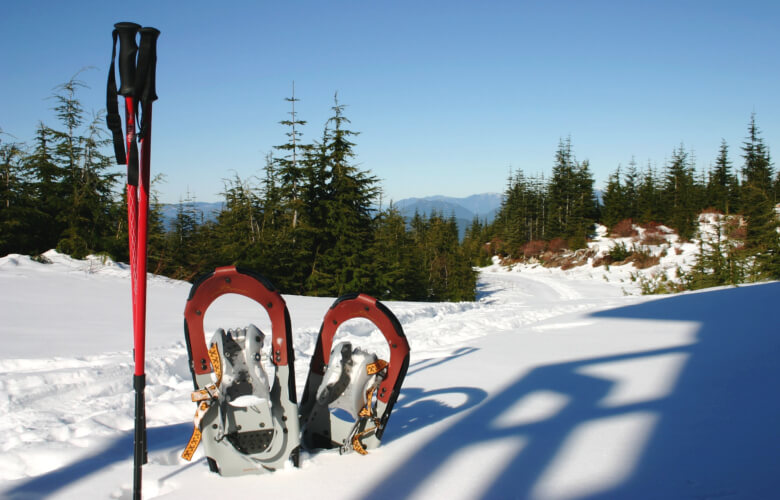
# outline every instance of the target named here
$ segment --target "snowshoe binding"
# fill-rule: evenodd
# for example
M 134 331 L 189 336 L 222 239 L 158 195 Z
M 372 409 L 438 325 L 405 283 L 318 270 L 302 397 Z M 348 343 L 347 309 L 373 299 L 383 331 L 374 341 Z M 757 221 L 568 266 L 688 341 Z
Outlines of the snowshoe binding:
M 302 437 L 303 446 L 308 449 L 323 449 L 339 448 L 341 453 L 355 451 L 361 454 L 379 446 L 394 404 L 397 399 L 408 368 L 410 349 L 401 325 L 392 312 L 376 299 L 363 294 L 348 294 L 336 300 L 323 319 L 300 406 Z M 332 346 L 337 329 L 345 322 L 354 318 L 364 318 L 373 322 L 386 339 L 390 354 L 389 362 L 379 359 L 375 355 L 344 341 Z
M 290 460 L 298 466 L 300 437 L 293 360 L 292 336 L 289 313 L 284 300 L 268 281 L 253 272 L 232 267 L 220 267 L 194 283 L 185 308 L 185 334 L 195 390 L 191 398 L 197 405 L 193 435 L 181 457 L 190 460 L 201 442 L 211 470 L 225 476 L 264 472 L 282 468 Z M 262 365 L 265 334 L 253 325 L 229 330 L 217 329 L 207 349 L 203 325 L 206 310 L 218 297 L 230 293 L 242 295 L 254 300 L 265 308 L 271 320 L 271 361 L 275 367 L 274 384 L 270 385 Z

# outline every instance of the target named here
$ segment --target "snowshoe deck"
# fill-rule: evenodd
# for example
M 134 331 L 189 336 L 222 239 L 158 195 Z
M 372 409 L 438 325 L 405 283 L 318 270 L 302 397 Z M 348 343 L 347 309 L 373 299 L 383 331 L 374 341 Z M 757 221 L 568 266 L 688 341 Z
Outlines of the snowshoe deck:
M 310 366 L 300 408 L 303 446 L 308 449 L 325 448 L 339 448 L 342 453 L 354 450 L 363 455 L 368 450 L 379 446 L 393 407 L 397 399 L 408 367 L 410 349 L 400 323 L 390 310 L 376 299 L 364 294 L 348 294 L 336 300 L 324 318 Z M 380 360 L 373 354 L 352 346 L 349 342 L 342 342 L 333 347 L 333 340 L 339 326 L 353 318 L 366 318 L 377 326 L 387 342 L 390 354 L 389 361 Z M 336 410 L 343 410 L 351 419 Z
M 212 470 L 226 476 L 270 471 L 283 467 L 290 459 L 297 466 L 300 445 L 297 400 L 293 364 L 294 357 L 289 313 L 282 297 L 266 279 L 252 272 L 230 266 L 220 268 L 196 281 L 191 290 L 185 310 L 185 334 L 195 390 L 192 399 L 198 404 L 193 435 L 182 457 L 190 459 L 200 442 Z M 263 306 L 270 317 L 272 326 L 271 360 L 275 368 L 273 384 L 269 385 L 262 363 L 265 335 L 253 325 L 228 331 L 217 329 L 208 348 L 202 323 L 207 309 L 218 297 L 231 293 L 246 296 Z

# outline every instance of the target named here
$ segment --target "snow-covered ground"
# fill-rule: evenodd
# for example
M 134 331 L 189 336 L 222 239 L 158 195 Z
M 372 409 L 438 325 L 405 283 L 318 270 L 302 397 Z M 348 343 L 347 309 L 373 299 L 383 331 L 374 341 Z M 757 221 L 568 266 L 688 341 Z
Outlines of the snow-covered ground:
M 190 284 L 155 277 L 150 280 L 147 344 L 147 415 L 149 430 L 149 464 L 144 467 L 144 498 L 313 498 L 527 498 L 550 499 L 613 498 L 778 498 L 780 491 L 780 331 L 775 308 L 780 301 L 780 282 L 663 297 L 639 296 L 629 269 L 585 266 L 566 271 L 526 265 L 511 270 L 495 265 L 481 270 L 477 303 L 386 303 L 401 321 L 412 347 L 412 363 L 381 447 L 368 455 L 304 454 L 301 466 L 265 475 L 226 478 L 210 473 L 200 450 L 191 464 L 179 458 L 192 429 L 191 381 L 183 337 L 182 314 Z M 78 261 L 49 251 L 47 265 L 14 254 L 0 260 L 0 498 L 131 498 L 133 408 L 129 278 L 127 266 L 93 259 Z M 305 378 L 320 322 L 333 299 L 285 296 L 292 317 L 299 393 Z M 213 305 L 206 318 L 206 330 L 254 322 L 267 332 L 267 316 L 246 298 L 226 295 Z M 344 324 L 337 336 L 384 355 L 383 338 L 363 321 Z M 688 249 L 666 255 L 684 258 Z

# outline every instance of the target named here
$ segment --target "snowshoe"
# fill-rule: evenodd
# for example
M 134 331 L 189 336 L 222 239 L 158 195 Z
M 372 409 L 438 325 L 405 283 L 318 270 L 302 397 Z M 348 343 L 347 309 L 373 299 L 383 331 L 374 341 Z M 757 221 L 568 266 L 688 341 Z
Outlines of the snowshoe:
M 193 435 L 181 457 L 190 460 L 201 442 L 211 470 L 225 476 L 271 471 L 284 467 L 289 460 L 298 466 L 300 437 L 293 362 L 294 358 L 289 314 L 284 300 L 268 281 L 253 272 L 231 266 L 219 268 L 195 282 L 190 292 L 185 310 L 185 335 L 195 390 L 191 398 L 197 405 Z M 264 307 L 272 321 L 271 360 L 275 368 L 274 380 L 271 386 L 262 365 L 265 334 L 253 325 L 226 331 L 218 328 L 207 348 L 205 341 L 203 322 L 207 309 L 218 297 L 230 293 L 242 295 L 254 300 Z
M 363 454 L 379 445 L 408 368 L 410 349 L 401 325 L 392 312 L 376 299 L 363 294 L 348 294 L 336 300 L 324 318 L 312 359 L 300 407 L 303 446 L 308 449 L 339 448 L 341 453 L 354 451 Z M 388 343 L 390 355 L 389 363 L 346 341 L 332 346 L 338 327 L 352 318 L 366 318 L 378 327 Z

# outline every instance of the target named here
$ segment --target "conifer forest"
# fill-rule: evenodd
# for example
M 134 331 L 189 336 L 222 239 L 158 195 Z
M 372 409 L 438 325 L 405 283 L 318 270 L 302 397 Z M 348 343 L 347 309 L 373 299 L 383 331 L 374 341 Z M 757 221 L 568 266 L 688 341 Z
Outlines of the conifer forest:
M 617 166 L 603 187 L 596 186 L 589 161 L 576 159 L 572 138 L 561 139 L 546 173 L 514 171 L 506 181 L 502 205 L 494 221 L 474 219 L 461 240 L 454 215 L 435 213 L 406 218 L 391 204 L 383 205 L 379 180 L 357 166 L 354 150 L 360 134 L 352 129 L 343 104 L 334 98 L 330 117 L 316 141 L 304 142 L 302 130 L 306 123 L 294 112 L 295 98 L 288 98 L 292 111 L 280 121 L 280 144 L 269 153 L 258 176 L 244 179 L 235 174 L 223 182 L 223 207 L 214 220 L 205 220 L 194 208 L 190 196 L 184 193 L 171 224 L 164 224 L 160 203 L 153 198 L 149 216 L 148 271 L 188 281 L 218 266 L 235 265 L 256 269 L 284 293 L 331 296 L 360 291 L 384 300 L 463 301 L 476 299 L 477 266 L 487 265 L 495 255 L 511 260 L 537 258 L 545 252 L 584 249 L 598 222 L 618 233 L 625 224 L 667 225 L 685 239 L 696 238 L 698 214 L 708 210 L 723 214 L 733 223 L 724 225 L 723 244 L 700 253 L 700 261 L 686 283 L 691 288 L 780 278 L 780 243 L 775 205 L 780 199 L 780 173 L 776 171 L 754 115 L 748 117 L 744 142 L 736 147 L 723 141 L 718 152 L 696 152 L 714 158 L 708 169 L 697 168 L 693 155 L 683 144 L 671 148 L 666 164 L 639 164 L 633 159 L 625 166 Z M 80 259 L 89 254 L 105 254 L 118 261 L 128 261 L 124 176 L 113 162 L 103 116 L 88 116 L 78 98 L 81 81 L 73 79 L 55 88 L 53 97 L 56 125 L 39 124 L 30 143 L 18 142 L 10 131 L 0 130 L 0 256 L 12 253 L 38 255 L 52 248 Z

